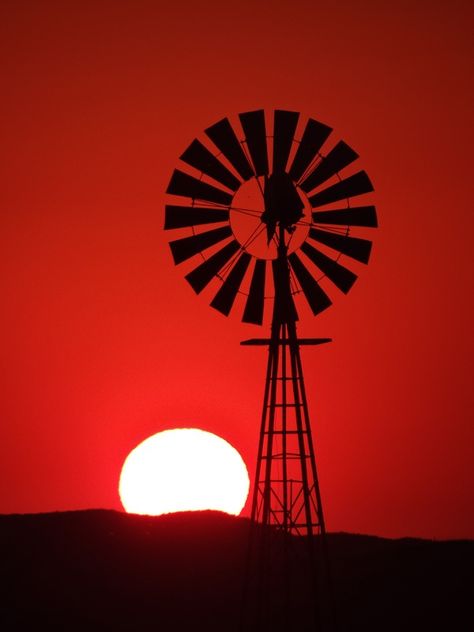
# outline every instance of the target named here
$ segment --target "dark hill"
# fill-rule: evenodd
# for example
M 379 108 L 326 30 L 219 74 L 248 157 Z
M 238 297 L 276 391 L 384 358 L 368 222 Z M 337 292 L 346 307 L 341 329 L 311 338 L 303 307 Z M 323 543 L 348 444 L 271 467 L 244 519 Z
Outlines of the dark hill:
M 5 630 L 157 630 L 161 631 L 204 630 L 231 632 L 238 629 L 241 588 L 249 522 L 245 520 L 211 512 L 171 515 L 157 518 L 134 516 L 111 511 L 92 510 L 49 514 L 0 516 L 1 586 L 0 629 Z M 439 630 L 468 631 L 474 630 L 474 541 L 448 541 L 438 542 L 410 539 L 393 540 L 348 534 L 329 534 L 329 546 L 333 571 L 339 631 Z

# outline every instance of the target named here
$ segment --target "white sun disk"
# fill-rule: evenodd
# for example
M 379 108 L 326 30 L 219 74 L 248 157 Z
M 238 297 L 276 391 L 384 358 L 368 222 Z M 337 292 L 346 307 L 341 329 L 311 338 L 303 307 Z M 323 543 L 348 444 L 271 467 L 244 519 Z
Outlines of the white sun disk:
M 158 433 L 146 439 L 132 450 L 123 464 L 119 484 L 119 492 L 122 504 L 128 513 L 155 515 L 184 511 L 217 510 L 238 516 L 244 506 L 249 492 L 249 478 L 246 466 L 240 454 L 226 441 L 217 435 L 195 428 L 177 428 Z

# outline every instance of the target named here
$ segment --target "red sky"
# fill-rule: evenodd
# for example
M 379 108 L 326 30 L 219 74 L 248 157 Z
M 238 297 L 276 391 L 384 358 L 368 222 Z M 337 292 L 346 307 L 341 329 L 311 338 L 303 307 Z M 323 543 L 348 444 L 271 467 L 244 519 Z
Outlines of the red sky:
M 358 152 L 374 184 L 379 218 L 371 262 L 349 295 L 341 295 L 327 312 L 299 323 L 300 335 L 333 337 L 332 345 L 303 350 L 327 528 L 389 536 L 474 537 L 474 447 L 472 421 L 472 82 L 471 2 L 320 2 L 316 1 L 170 2 L 135 1 L 45 2 L 3 2 L 0 9 L 2 166 L 0 178 L 1 214 L 1 343 L 0 512 L 30 512 L 101 507 L 120 509 L 117 482 L 123 458 L 140 441 L 161 429 L 191 425 L 220 434 L 241 452 L 253 477 L 266 357 L 264 350 L 239 347 L 239 341 L 266 332 L 210 309 L 204 297 L 196 297 L 171 258 L 163 226 L 165 189 L 180 154 L 196 135 L 225 115 L 260 108 L 298 110 L 325 123 Z

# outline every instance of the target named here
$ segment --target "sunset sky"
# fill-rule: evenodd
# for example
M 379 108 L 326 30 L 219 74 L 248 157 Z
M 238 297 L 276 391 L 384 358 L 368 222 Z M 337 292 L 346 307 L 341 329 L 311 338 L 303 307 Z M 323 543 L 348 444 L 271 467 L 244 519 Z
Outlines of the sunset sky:
M 333 306 L 316 318 L 303 318 L 297 329 L 302 336 L 333 337 L 334 343 L 302 351 L 328 530 L 436 538 L 474 537 L 474 490 L 472 250 L 472 145 L 472 3 L 465 0 L 400 2 L 295 0 L 189 1 L 102 0 L 65 2 L 5 0 L 0 6 L 2 167 L 0 171 L 1 272 L 0 513 L 53 511 L 97 507 L 121 509 L 117 483 L 124 458 L 139 442 L 158 431 L 175 427 L 196 427 L 219 434 L 241 452 L 253 479 L 266 363 L 265 349 L 240 347 L 239 341 L 268 332 L 217 312 L 193 292 L 172 260 L 163 226 L 167 184 L 182 152 L 201 131 L 225 116 L 259 108 L 295 110 L 326 123 L 357 152 L 374 185 L 380 228 L 375 232 L 372 260 L 348 296 L 339 295 Z

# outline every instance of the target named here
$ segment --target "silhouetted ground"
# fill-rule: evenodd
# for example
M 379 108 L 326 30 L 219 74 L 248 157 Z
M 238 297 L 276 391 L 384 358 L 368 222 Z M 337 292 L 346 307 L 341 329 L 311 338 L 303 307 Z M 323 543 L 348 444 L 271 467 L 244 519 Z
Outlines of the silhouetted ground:
M 229 632 L 238 630 L 242 582 L 249 521 L 213 512 L 169 515 L 157 518 L 133 516 L 111 511 L 91 510 L 49 514 L 0 516 L 1 591 L 0 629 L 5 630 L 157 630 L 161 631 L 206 630 Z M 431 630 L 474 631 L 474 541 L 450 541 L 438 542 L 410 539 L 393 540 L 348 534 L 329 534 L 329 544 L 334 580 L 338 630 L 391 631 Z M 283 628 L 283 623 L 273 621 L 258 628 L 275 631 Z M 276 608 L 282 603 L 282 596 L 277 594 L 271 596 Z M 288 629 L 302 630 L 302 625 L 296 623 Z

